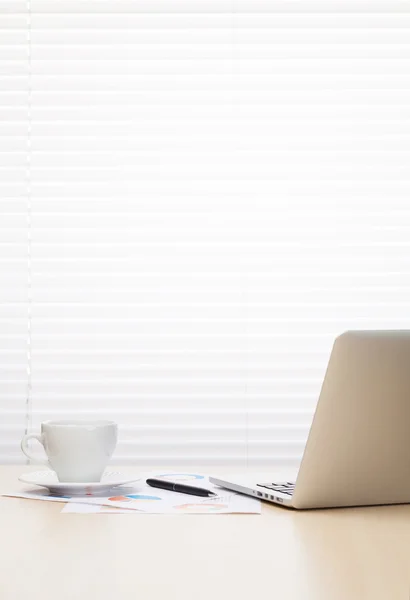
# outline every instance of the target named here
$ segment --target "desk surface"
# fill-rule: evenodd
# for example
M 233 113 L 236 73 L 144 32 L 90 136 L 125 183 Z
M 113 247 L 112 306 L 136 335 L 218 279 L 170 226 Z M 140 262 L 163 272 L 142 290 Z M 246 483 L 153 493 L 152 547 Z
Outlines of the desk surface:
M 410 506 L 379 507 L 298 512 L 264 504 L 262 516 L 242 515 L 191 515 L 187 516 L 153 515 L 90 515 L 60 514 L 61 504 L 0 497 L 0 599 L 5 600 L 56 600 L 126 600 L 146 599 L 197 600 L 226 597 L 238 600 L 261 597 L 281 597 L 288 600 L 408 600 L 410 596 Z M 16 491 L 16 477 L 28 467 L 0 467 L 0 492 Z

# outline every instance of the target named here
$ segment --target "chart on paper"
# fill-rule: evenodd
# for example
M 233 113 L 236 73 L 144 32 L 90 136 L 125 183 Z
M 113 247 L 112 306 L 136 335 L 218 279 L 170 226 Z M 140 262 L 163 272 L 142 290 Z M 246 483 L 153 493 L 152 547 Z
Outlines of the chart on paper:
M 132 486 L 119 486 L 112 490 L 112 494 L 108 496 L 58 496 L 50 494 L 46 489 L 32 488 L 3 495 L 22 499 L 64 503 L 63 513 L 85 513 L 90 514 L 97 513 L 158 514 L 227 514 L 232 513 L 261 514 L 261 504 L 259 500 L 222 489 L 210 483 L 207 475 L 187 472 L 157 472 L 141 474 L 141 479 Z M 217 495 L 210 497 L 199 497 L 151 487 L 144 482 L 148 477 L 161 478 L 167 481 L 184 482 L 208 489 Z
M 232 513 L 261 514 L 261 504 L 258 500 L 218 488 L 210 483 L 208 476 L 194 473 L 144 473 L 143 481 L 149 477 L 162 478 L 168 481 L 188 482 L 194 486 L 196 482 L 199 486 L 207 488 L 217 494 L 215 497 L 197 497 L 155 488 L 155 493 L 151 487 L 145 484 L 138 486 L 138 490 L 134 493 L 120 494 L 106 498 L 103 506 L 99 499 L 92 498 L 87 505 L 83 503 L 69 502 L 63 509 L 63 513 L 104 513 L 108 512 L 115 513 L 129 513 L 134 509 L 147 514 L 227 514 Z

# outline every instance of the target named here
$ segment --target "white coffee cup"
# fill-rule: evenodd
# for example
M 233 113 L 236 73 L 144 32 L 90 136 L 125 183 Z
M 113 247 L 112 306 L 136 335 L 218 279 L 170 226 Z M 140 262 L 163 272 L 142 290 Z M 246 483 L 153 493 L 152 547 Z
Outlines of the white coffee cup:
M 55 471 L 60 482 L 100 482 L 103 473 L 114 451 L 117 441 L 117 424 L 112 421 L 97 420 L 93 421 L 69 420 L 60 421 L 46 421 L 41 424 L 41 434 L 28 434 L 23 437 L 21 444 L 21 448 L 24 454 L 30 459 L 50 467 Z M 49 460 L 43 460 L 32 455 L 28 448 L 29 439 L 36 439 L 42 444 Z

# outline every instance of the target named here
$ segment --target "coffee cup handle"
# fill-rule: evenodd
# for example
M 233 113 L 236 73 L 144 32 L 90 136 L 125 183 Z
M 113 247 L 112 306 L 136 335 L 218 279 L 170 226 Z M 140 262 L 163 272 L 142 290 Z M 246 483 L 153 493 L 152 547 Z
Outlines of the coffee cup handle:
M 45 465 L 49 466 L 49 461 L 35 456 L 31 454 L 28 448 L 28 443 L 30 439 L 36 439 L 44 447 L 43 435 L 38 434 L 34 434 L 26 434 L 23 438 L 21 442 L 21 450 L 29 459 L 41 464 L 45 464 Z

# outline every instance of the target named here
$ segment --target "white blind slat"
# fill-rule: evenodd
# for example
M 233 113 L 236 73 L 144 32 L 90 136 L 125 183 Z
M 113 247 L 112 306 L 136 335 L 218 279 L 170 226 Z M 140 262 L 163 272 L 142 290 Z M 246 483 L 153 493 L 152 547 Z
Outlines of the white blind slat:
M 251 13 L 287 13 L 291 14 L 342 13 L 410 13 L 410 8 L 405 0 L 356 0 L 334 0 L 330 3 L 325 0 L 311 0 L 302 6 L 290 3 L 286 0 L 235 0 L 234 4 L 229 0 L 174 0 L 172 3 L 166 0 L 104 0 L 54 0 L 31 0 L 31 9 L 33 13 L 71 13 L 75 14 L 90 13 L 152 13 L 156 14 L 171 13 L 181 14 L 192 13 L 211 13 L 222 14 L 236 12 Z M 26 4 L 24 0 L 1 0 L 0 11 L 7 13 L 24 13 L 26 9 Z
M 32 31 L 40 30 L 53 32 L 57 30 L 72 30 L 85 29 L 94 31 L 120 29 L 123 34 L 128 30 L 169 29 L 230 29 L 233 24 L 239 29 L 272 29 L 276 30 L 289 29 L 311 30 L 316 29 L 360 29 L 367 30 L 378 29 L 382 31 L 392 29 L 410 29 L 410 15 L 403 12 L 391 13 L 382 12 L 342 13 L 323 12 L 314 14 L 304 13 L 245 13 L 241 12 L 213 14 L 209 12 L 174 14 L 170 12 L 156 13 L 124 13 L 119 10 L 117 13 L 67 13 L 63 14 L 53 13 L 40 13 L 31 11 L 31 25 Z M 27 14 L 6 14 L 3 10 L 0 26 L 0 31 L 25 30 L 27 26 Z M 329 2 L 324 10 L 330 6 Z
M 284 27 L 274 29 L 274 36 L 270 29 L 257 27 L 242 27 L 240 23 L 231 20 L 225 27 L 212 28 L 199 25 L 188 28 L 181 28 L 177 22 L 174 27 L 162 28 L 159 23 L 155 28 L 148 28 L 132 30 L 124 29 L 119 37 L 117 30 L 97 28 L 81 29 L 50 28 L 49 24 L 42 23 L 37 27 L 33 23 L 31 29 L 31 45 L 34 50 L 37 45 L 64 46 L 102 46 L 109 45 L 113 47 L 129 45 L 136 51 L 141 44 L 152 44 L 158 42 L 165 45 L 186 44 L 189 48 L 204 44 L 218 47 L 218 44 L 226 44 L 232 49 L 232 43 L 240 49 L 247 44 L 291 45 L 297 48 L 304 44 L 330 44 L 367 45 L 375 43 L 379 45 L 386 44 L 408 44 L 408 33 L 410 28 L 390 28 L 386 26 L 378 28 L 368 28 L 328 27 L 316 28 L 312 26 L 308 28 Z M 0 45 L 27 45 L 27 36 L 24 29 L 8 29 L 0 28 Z M 232 28 L 233 23 L 235 25 L 234 34 Z

